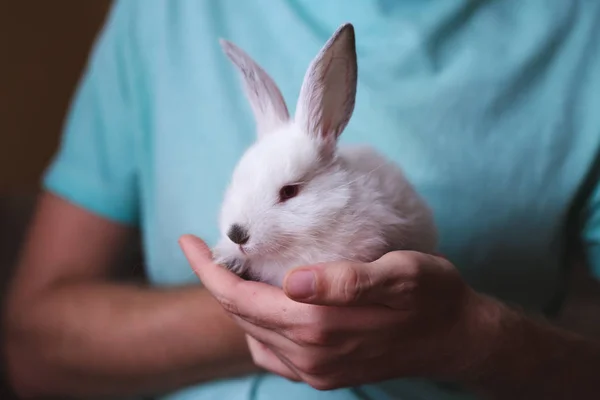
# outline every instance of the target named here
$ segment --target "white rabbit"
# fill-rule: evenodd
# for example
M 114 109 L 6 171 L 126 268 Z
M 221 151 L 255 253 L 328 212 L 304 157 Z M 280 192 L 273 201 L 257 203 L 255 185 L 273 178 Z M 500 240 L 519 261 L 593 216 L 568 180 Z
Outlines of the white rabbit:
M 287 271 L 294 267 L 324 262 L 345 260 L 370 262 L 393 250 L 412 250 L 430 253 L 436 249 L 437 235 L 431 211 L 406 179 L 399 167 L 368 146 L 336 148 L 337 140 L 349 121 L 354 109 L 357 80 L 357 67 L 354 30 L 352 24 L 344 24 L 332 36 L 309 66 L 302 84 L 295 117 L 291 120 L 285 102 L 277 86 L 267 73 L 236 45 L 224 40 L 220 41 L 225 52 L 241 74 L 246 95 L 255 115 L 258 139 L 244 154 L 235 169 L 223 202 L 220 217 L 221 239 L 213 250 L 215 260 L 241 276 L 281 287 Z

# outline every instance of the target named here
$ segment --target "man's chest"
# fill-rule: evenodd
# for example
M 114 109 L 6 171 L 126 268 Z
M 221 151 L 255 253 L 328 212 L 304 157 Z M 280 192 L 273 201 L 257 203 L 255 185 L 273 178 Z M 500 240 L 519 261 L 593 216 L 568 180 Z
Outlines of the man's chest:
M 365 143 L 373 146 L 400 165 L 409 179 L 432 207 L 440 234 L 440 251 L 451 259 L 476 286 L 507 293 L 519 286 L 535 285 L 540 276 L 550 276 L 547 286 L 551 288 L 558 266 L 564 238 L 564 229 L 573 200 L 595 157 L 599 139 L 589 133 L 593 118 L 575 114 L 572 107 L 566 107 L 560 96 L 567 82 L 552 84 L 518 82 L 518 64 L 507 63 L 502 71 L 487 63 L 478 63 L 466 52 L 463 59 L 450 62 L 438 73 L 396 74 L 391 63 L 379 73 L 367 59 L 365 69 L 360 69 L 355 113 L 341 139 L 341 143 Z M 218 237 L 218 217 L 221 200 L 236 162 L 254 138 L 254 121 L 237 76 L 222 53 L 207 41 L 171 56 L 168 65 L 158 68 L 159 76 L 153 83 L 153 98 L 148 129 L 141 138 L 142 199 L 150 276 L 158 283 L 180 283 L 196 281 L 177 244 L 177 238 L 184 233 L 194 233 L 213 245 Z M 292 113 L 306 66 L 313 53 L 309 45 L 302 55 L 293 55 L 281 48 L 259 53 L 258 59 L 279 85 Z M 233 38 L 255 55 L 259 45 L 246 38 Z M 453 65 L 462 63 L 469 71 L 457 71 Z
M 358 100 L 356 112 L 342 139 L 342 143 L 363 143 L 370 144 L 399 164 L 411 181 L 433 209 L 441 240 L 440 251 L 467 271 L 479 269 L 484 264 L 499 266 L 505 263 L 537 262 L 548 257 L 549 248 L 560 243 L 568 211 L 579 183 L 587 171 L 585 154 L 575 155 L 572 148 L 578 144 L 561 132 L 559 124 L 489 121 L 481 121 L 481 109 L 465 100 L 463 104 L 442 105 L 439 96 L 421 111 L 390 105 L 389 96 L 379 103 L 374 95 L 369 101 Z M 159 113 L 148 162 L 152 167 L 145 181 L 149 183 L 142 189 L 148 202 L 147 217 L 151 267 L 157 280 L 177 283 L 194 279 L 177 245 L 177 238 L 184 233 L 194 233 L 213 246 L 218 238 L 218 218 L 221 201 L 232 171 L 243 152 L 254 139 L 253 121 L 240 90 L 235 86 L 223 85 L 212 99 L 192 99 L 175 107 L 166 105 Z M 519 276 L 518 269 L 510 273 Z

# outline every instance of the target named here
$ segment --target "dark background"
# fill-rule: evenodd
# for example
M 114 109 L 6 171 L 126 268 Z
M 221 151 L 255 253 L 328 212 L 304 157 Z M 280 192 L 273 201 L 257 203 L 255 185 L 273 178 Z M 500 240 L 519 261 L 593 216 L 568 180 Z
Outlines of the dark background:
M 0 4 L 0 113 L 0 193 L 28 192 L 37 189 L 39 176 L 55 149 L 58 142 L 65 111 L 88 54 L 89 48 L 103 20 L 110 3 L 106 0 L 81 1 L 77 0 L 56 0 L 50 1 L 28 0 L 2 0 Z
M 0 0 L 0 306 L 3 306 L 3 298 L 11 271 L 39 186 L 40 176 L 56 149 L 59 141 L 66 109 L 86 61 L 90 47 L 111 3 L 107 0 Z M 3 362 L 0 366 L 0 400 L 9 400 L 11 396 L 5 383 Z
M 39 186 L 40 176 L 57 147 L 66 110 L 87 58 L 90 47 L 104 19 L 110 3 L 106 0 L 1 0 L 0 5 L 0 116 L 0 306 L 11 273 Z M 559 322 L 583 333 L 600 337 L 600 304 L 597 286 L 587 277 L 585 269 L 578 267 L 572 283 L 572 290 Z M 2 365 L 0 363 L 0 400 L 11 399 L 5 382 Z

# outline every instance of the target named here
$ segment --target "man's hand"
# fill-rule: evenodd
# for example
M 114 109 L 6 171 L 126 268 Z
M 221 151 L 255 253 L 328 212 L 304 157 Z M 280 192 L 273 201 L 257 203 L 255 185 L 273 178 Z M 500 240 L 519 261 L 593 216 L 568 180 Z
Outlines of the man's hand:
M 445 259 L 414 252 L 393 252 L 372 263 L 365 264 L 344 262 L 300 268 L 291 272 L 284 282 L 284 290 L 261 283 L 244 281 L 212 262 L 209 249 L 199 240 L 189 236 L 182 238 L 181 244 L 195 272 L 209 290 L 247 333 L 249 345 L 256 363 L 266 369 L 294 380 L 301 380 L 318 389 L 330 389 L 401 377 L 415 376 L 454 381 L 484 354 L 477 345 L 483 338 L 475 323 L 484 301 L 463 282 L 457 270 Z
M 419 377 L 456 382 L 488 397 L 518 399 L 543 398 L 547 400 L 598 397 L 597 376 L 600 369 L 600 348 L 597 343 L 510 309 L 497 301 L 475 292 L 462 281 L 456 269 L 444 259 L 413 252 L 393 252 L 372 263 L 334 263 L 299 268 L 289 272 L 284 282 L 284 290 L 261 283 L 245 281 L 212 262 L 210 251 L 200 239 L 189 236 L 182 238 L 181 244 L 195 272 L 207 288 L 245 331 L 255 364 L 292 380 L 301 380 L 318 389 L 331 389 L 405 377 Z

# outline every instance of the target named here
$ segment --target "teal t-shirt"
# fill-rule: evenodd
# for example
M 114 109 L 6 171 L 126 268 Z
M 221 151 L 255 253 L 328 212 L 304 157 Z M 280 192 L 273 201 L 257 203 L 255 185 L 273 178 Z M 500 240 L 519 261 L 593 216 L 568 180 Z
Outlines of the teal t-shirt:
M 169 0 L 117 0 L 96 44 L 68 117 L 62 146 L 45 177 L 45 188 L 95 213 L 115 221 L 139 225 L 143 233 L 148 274 L 154 285 L 176 285 L 197 282 L 176 241 L 181 234 L 193 233 L 214 244 L 218 236 L 217 217 L 222 195 L 236 162 L 254 138 L 254 121 L 236 72 L 220 49 L 218 38 L 223 36 L 241 46 L 275 78 L 292 111 L 308 64 L 339 24 L 352 21 L 356 28 L 359 75 L 356 109 L 340 142 L 371 144 L 402 166 L 408 177 L 432 207 L 441 237 L 440 251 L 456 265 L 472 287 L 532 310 L 553 313 L 562 299 L 570 254 L 582 243 L 593 274 L 600 274 L 600 2 L 552 0 L 455 1 L 441 0 Z M 402 380 L 324 393 L 270 374 L 197 385 L 168 395 L 164 399 L 268 400 L 448 399 L 469 397 L 458 390 L 424 380 Z

